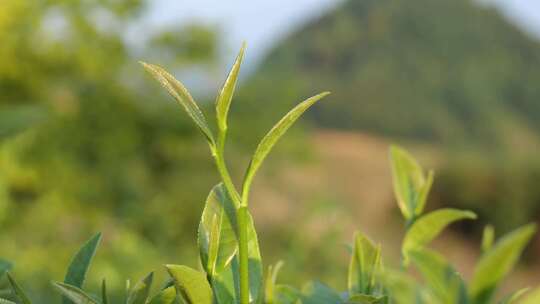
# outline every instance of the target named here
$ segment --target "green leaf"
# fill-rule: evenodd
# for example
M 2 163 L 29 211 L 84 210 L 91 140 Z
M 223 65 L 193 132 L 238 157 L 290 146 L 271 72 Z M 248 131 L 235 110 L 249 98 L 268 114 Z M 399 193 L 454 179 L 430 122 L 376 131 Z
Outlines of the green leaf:
M 529 291 L 529 288 L 522 288 L 504 297 L 499 303 L 500 304 L 512 304 L 517 303 L 517 299 L 518 301 L 523 295 Z
M 148 299 L 153 279 L 153 272 L 149 274 L 135 285 L 129 292 L 127 300 L 127 304 L 145 304 L 147 299 Z
M 162 68 L 156 65 L 143 62 L 140 62 L 143 66 L 170 94 L 185 110 L 208 140 L 212 147 L 216 144 L 211 131 L 202 112 L 184 85 L 181 83 L 170 74 Z
M 265 284 L 265 304 L 273 304 L 274 302 L 274 296 L 276 285 L 277 276 L 279 272 L 283 265 L 283 261 L 279 261 L 275 265 L 271 265 L 269 266 Z
M 464 283 L 462 278 L 443 256 L 433 251 L 426 249 L 418 250 L 409 252 L 412 261 L 423 276 L 428 286 L 439 300 L 441 304 L 453 304 L 457 303 L 464 304 L 468 302 Z
M 408 261 L 408 253 L 412 250 L 422 248 L 439 235 L 442 230 L 450 224 L 456 221 L 466 219 L 476 219 L 476 216 L 473 212 L 454 209 L 440 209 L 423 216 L 414 223 L 407 232 L 404 239 L 402 249 L 405 264 L 407 265 Z
M 66 298 L 76 304 L 99 304 L 99 302 L 91 297 L 78 287 L 69 284 L 58 282 L 53 282 L 53 286 Z
M 421 167 L 413 157 L 405 150 L 397 146 L 390 147 L 390 156 L 394 191 L 398 205 L 403 215 L 407 220 L 411 220 L 415 217 L 421 215 L 424 208 L 427 197 L 433 181 L 433 172 L 429 172 L 427 180 Z
M 228 113 L 235 88 L 240 68 L 244 55 L 246 45 L 247 44 L 243 43 L 238 55 L 221 90 L 217 98 L 216 103 L 216 110 L 217 120 L 218 126 L 221 132 L 225 132 L 227 128 L 227 119 Z
M 311 282 L 306 284 L 302 290 L 301 303 L 304 304 L 343 304 L 344 302 L 338 293 L 327 286 L 319 282 Z
M 30 304 L 32 303 L 29 298 L 8 271 L 6 274 L 9 282 L 14 293 L 18 298 L 21 302 L 21 304 Z
M 380 246 L 376 246 L 364 235 L 357 231 L 355 234 L 353 250 L 349 265 L 348 289 L 350 294 L 371 294 L 375 288 L 375 281 L 377 273 L 381 270 L 381 250 Z
M 490 300 L 499 282 L 510 272 L 517 262 L 523 250 L 536 231 L 536 224 L 529 224 L 518 229 L 506 235 L 500 240 L 488 251 L 483 255 L 475 268 L 474 274 L 470 286 L 470 296 L 478 303 L 484 303 Z
M 165 265 L 171 277 L 174 279 L 177 290 L 189 304 L 213 304 L 213 299 L 212 290 L 208 282 L 205 274 L 188 267 L 180 265 Z
M 12 269 L 12 263 L 6 260 L 2 259 L 0 259 L 0 278 L 8 271 Z
M 72 285 L 77 287 L 82 288 L 87 273 L 91 262 L 95 254 L 98 245 L 101 239 L 101 233 L 98 233 L 95 235 L 83 245 L 72 259 L 67 271 L 64 281 L 64 283 Z M 72 303 L 68 300 L 63 303 Z
M 495 235 L 494 227 L 490 225 L 488 225 L 484 228 L 483 232 L 482 241 L 482 252 L 484 253 L 490 250 L 492 247 L 494 241 Z
M 285 285 L 277 285 L 275 286 L 274 295 L 274 303 L 277 304 L 298 304 L 298 302 L 301 297 L 301 292 L 297 289 L 291 286 Z
M 298 105 L 289 112 L 266 134 L 257 147 L 253 155 L 246 173 L 244 179 L 242 192 L 243 194 L 243 202 L 247 205 L 247 196 L 254 176 L 264 160 L 272 148 L 281 137 L 304 112 L 315 103 L 329 94 L 329 92 L 325 92 L 309 98 Z
M 5 299 L 1 299 L 0 297 L 0 304 L 16 304 L 16 303 Z
M 527 295 L 520 303 L 521 304 L 536 304 L 540 303 L 540 288 L 537 288 Z
M 174 302 L 176 298 L 176 291 L 174 286 L 172 286 L 162 290 L 149 301 L 148 304 L 170 304 Z
M 236 234 L 236 219 L 234 206 L 224 185 L 220 183 L 213 188 L 207 198 L 205 207 L 203 211 L 198 231 L 198 243 L 201 261 L 207 274 L 212 277 L 217 273 L 222 271 L 231 261 L 238 249 L 238 244 Z
M 347 301 L 347 304 L 382 304 L 386 299 L 386 297 L 382 296 L 377 296 L 362 294 L 352 294 Z
M 106 281 L 104 278 L 102 281 L 101 292 L 102 300 L 102 304 L 107 304 L 109 303 L 107 289 L 106 285 Z
M 263 298 L 263 294 L 262 290 L 263 286 L 263 273 L 261 257 L 258 239 L 253 219 L 249 211 L 248 212 L 246 208 L 247 216 L 248 258 L 249 260 L 249 274 L 250 296 L 250 302 L 254 303 L 258 303 Z

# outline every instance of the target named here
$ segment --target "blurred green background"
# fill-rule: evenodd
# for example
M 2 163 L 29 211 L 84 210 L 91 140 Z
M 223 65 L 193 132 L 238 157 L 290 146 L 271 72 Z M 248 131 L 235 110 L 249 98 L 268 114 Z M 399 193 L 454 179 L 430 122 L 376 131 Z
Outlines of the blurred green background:
M 70 258 L 79 245 L 97 231 L 104 232 L 104 240 L 93 265 L 88 283 L 91 290 L 104 276 L 113 290 L 120 294 L 126 279 L 134 280 L 166 263 L 197 265 L 195 233 L 206 194 L 218 180 L 206 146 L 190 121 L 136 62 L 143 60 L 165 66 L 190 88 L 210 117 L 216 90 L 223 81 L 242 37 L 248 39 L 248 55 L 240 86 L 231 111 L 231 135 L 227 153 L 238 183 L 257 140 L 293 105 L 318 91 L 329 90 L 335 94 L 312 110 L 300 125 L 281 143 L 256 182 L 253 203 L 265 264 L 285 260 L 284 281 L 300 283 L 314 276 L 338 288 L 345 287 L 346 247 L 354 229 L 363 229 L 374 239 L 382 242 L 387 259 L 394 262 L 403 227 L 392 196 L 387 147 L 393 141 L 411 150 L 425 167 L 436 169 L 436 179 L 429 203 L 431 207 L 450 206 L 471 209 L 480 214 L 480 221 L 455 226 L 434 245 L 444 249 L 467 276 L 479 251 L 477 243 L 484 224 L 492 223 L 500 234 L 527 222 L 540 221 L 540 42 L 540 7 L 533 1 L 517 1 L 526 16 L 510 6 L 489 1 L 449 0 L 392 0 L 300 1 L 296 4 L 280 1 L 224 3 L 209 0 L 180 2 L 131 0 L 70 1 L 66 0 L 2 0 L 0 8 L 0 256 L 15 263 L 15 273 L 40 302 L 47 303 L 55 297 L 48 282 L 62 278 Z M 538 236 L 510 283 L 516 285 L 540 283 L 540 240 Z

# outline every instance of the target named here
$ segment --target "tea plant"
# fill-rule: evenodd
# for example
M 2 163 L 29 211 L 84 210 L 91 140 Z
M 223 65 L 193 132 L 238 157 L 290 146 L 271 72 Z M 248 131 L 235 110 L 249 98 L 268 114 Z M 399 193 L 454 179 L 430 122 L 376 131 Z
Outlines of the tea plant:
M 467 283 L 444 256 L 427 246 L 449 225 L 460 220 L 472 220 L 477 217 L 473 212 L 454 209 L 439 209 L 426 214 L 424 210 L 433 181 L 433 172 L 426 173 L 408 152 L 396 146 L 391 147 L 390 156 L 395 196 L 404 219 L 406 232 L 401 249 L 402 263 L 399 269 L 387 269 L 383 262 L 381 247 L 359 231 L 354 235 L 345 291 L 337 291 L 317 281 L 309 282 L 301 288 L 276 283 L 282 263 L 270 266 L 264 277 L 257 235 L 249 208 L 249 195 L 252 182 L 259 168 L 275 144 L 307 109 L 329 93 L 321 93 L 305 100 L 284 116 L 263 138 L 253 154 L 239 189 L 232 180 L 225 160 L 225 146 L 227 135 L 227 119 L 245 47 L 243 46 L 216 100 L 217 135 L 211 130 L 204 115 L 185 87 L 165 70 L 156 65 L 142 63 L 145 69 L 165 87 L 193 120 L 206 139 L 222 181 L 209 192 L 200 222 L 197 237 L 202 271 L 180 265 L 165 265 L 171 279 L 153 297 L 149 296 L 154 274 L 149 274 L 131 288 L 128 283 L 124 304 L 169 304 L 173 303 L 204 304 L 348 304 L 356 303 L 389 304 L 425 303 L 430 304 L 468 304 L 509 303 L 540 304 L 540 289 L 527 294 L 527 289 L 518 290 L 497 301 L 496 294 L 501 282 L 514 266 L 536 229 L 534 224 L 526 225 L 504 236 L 496 242 L 493 229 L 487 226 L 482 242 L 482 255 L 476 266 L 471 280 Z M 63 282 L 53 282 L 53 286 L 61 293 L 63 304 L 109 304 L 105 280 L 98 297 L 82 289 L 91 262 L 102 235 L 98 233 L 84 245 L 73 258 Z M 17 303 L 33 303 L 8 271 L 12 264 L 0 260 L 0 275 L 6 274 Z M 415 279 L 409 274 L 412 267 L 423 277 L 421 281 Z M 0 299 L 0 304 L 8 304 L 16 302 Z

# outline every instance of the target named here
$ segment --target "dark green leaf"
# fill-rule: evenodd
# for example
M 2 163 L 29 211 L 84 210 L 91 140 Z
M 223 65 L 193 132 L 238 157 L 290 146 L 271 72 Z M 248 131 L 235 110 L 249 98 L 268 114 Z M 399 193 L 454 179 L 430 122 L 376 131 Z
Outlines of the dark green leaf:
M 67 271 L 64 281 L 64 283 L 77 287 L 82 288 L 90 265 L 98 246 L 101 239 L 101 233 L 98 233 L 95 235 L 83 245 L 72 259 Z M 62 302 L 65 304 L 69 304 L 73 302 L 64 297 Z
M 9 282 L 15 295 L 18 297 L 21 302 L 21 304 L 31 304 L 31 302 L 27 295 L 26 294 L 18 284 L 15 280 L 10 274 L 8 271 L 6 274 Z

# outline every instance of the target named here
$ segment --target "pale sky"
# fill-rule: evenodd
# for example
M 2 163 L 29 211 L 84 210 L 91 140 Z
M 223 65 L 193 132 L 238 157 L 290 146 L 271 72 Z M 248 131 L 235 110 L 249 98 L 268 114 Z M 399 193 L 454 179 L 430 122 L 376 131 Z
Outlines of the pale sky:
M 235 53 L 240 44 L 245 39 L 248 43 L 248 54 L 246 58 L 247 65 L 255 62 L 262 57 L 277 40 L 283 37 L 300 25 L 342 2 L 342 0 L 227 0 L 154 0 L 151 6 L 145 23 L 151 27 L 179 23 L 200 22 L 216 26 L 221 32 L 222 42 L 225 47 L 224 54 L 229 56 Z M 495 5 L 513 22 L 532 35 L 540 38 L 540 0 L 476 0 L 483 3 L 491 3 Z

